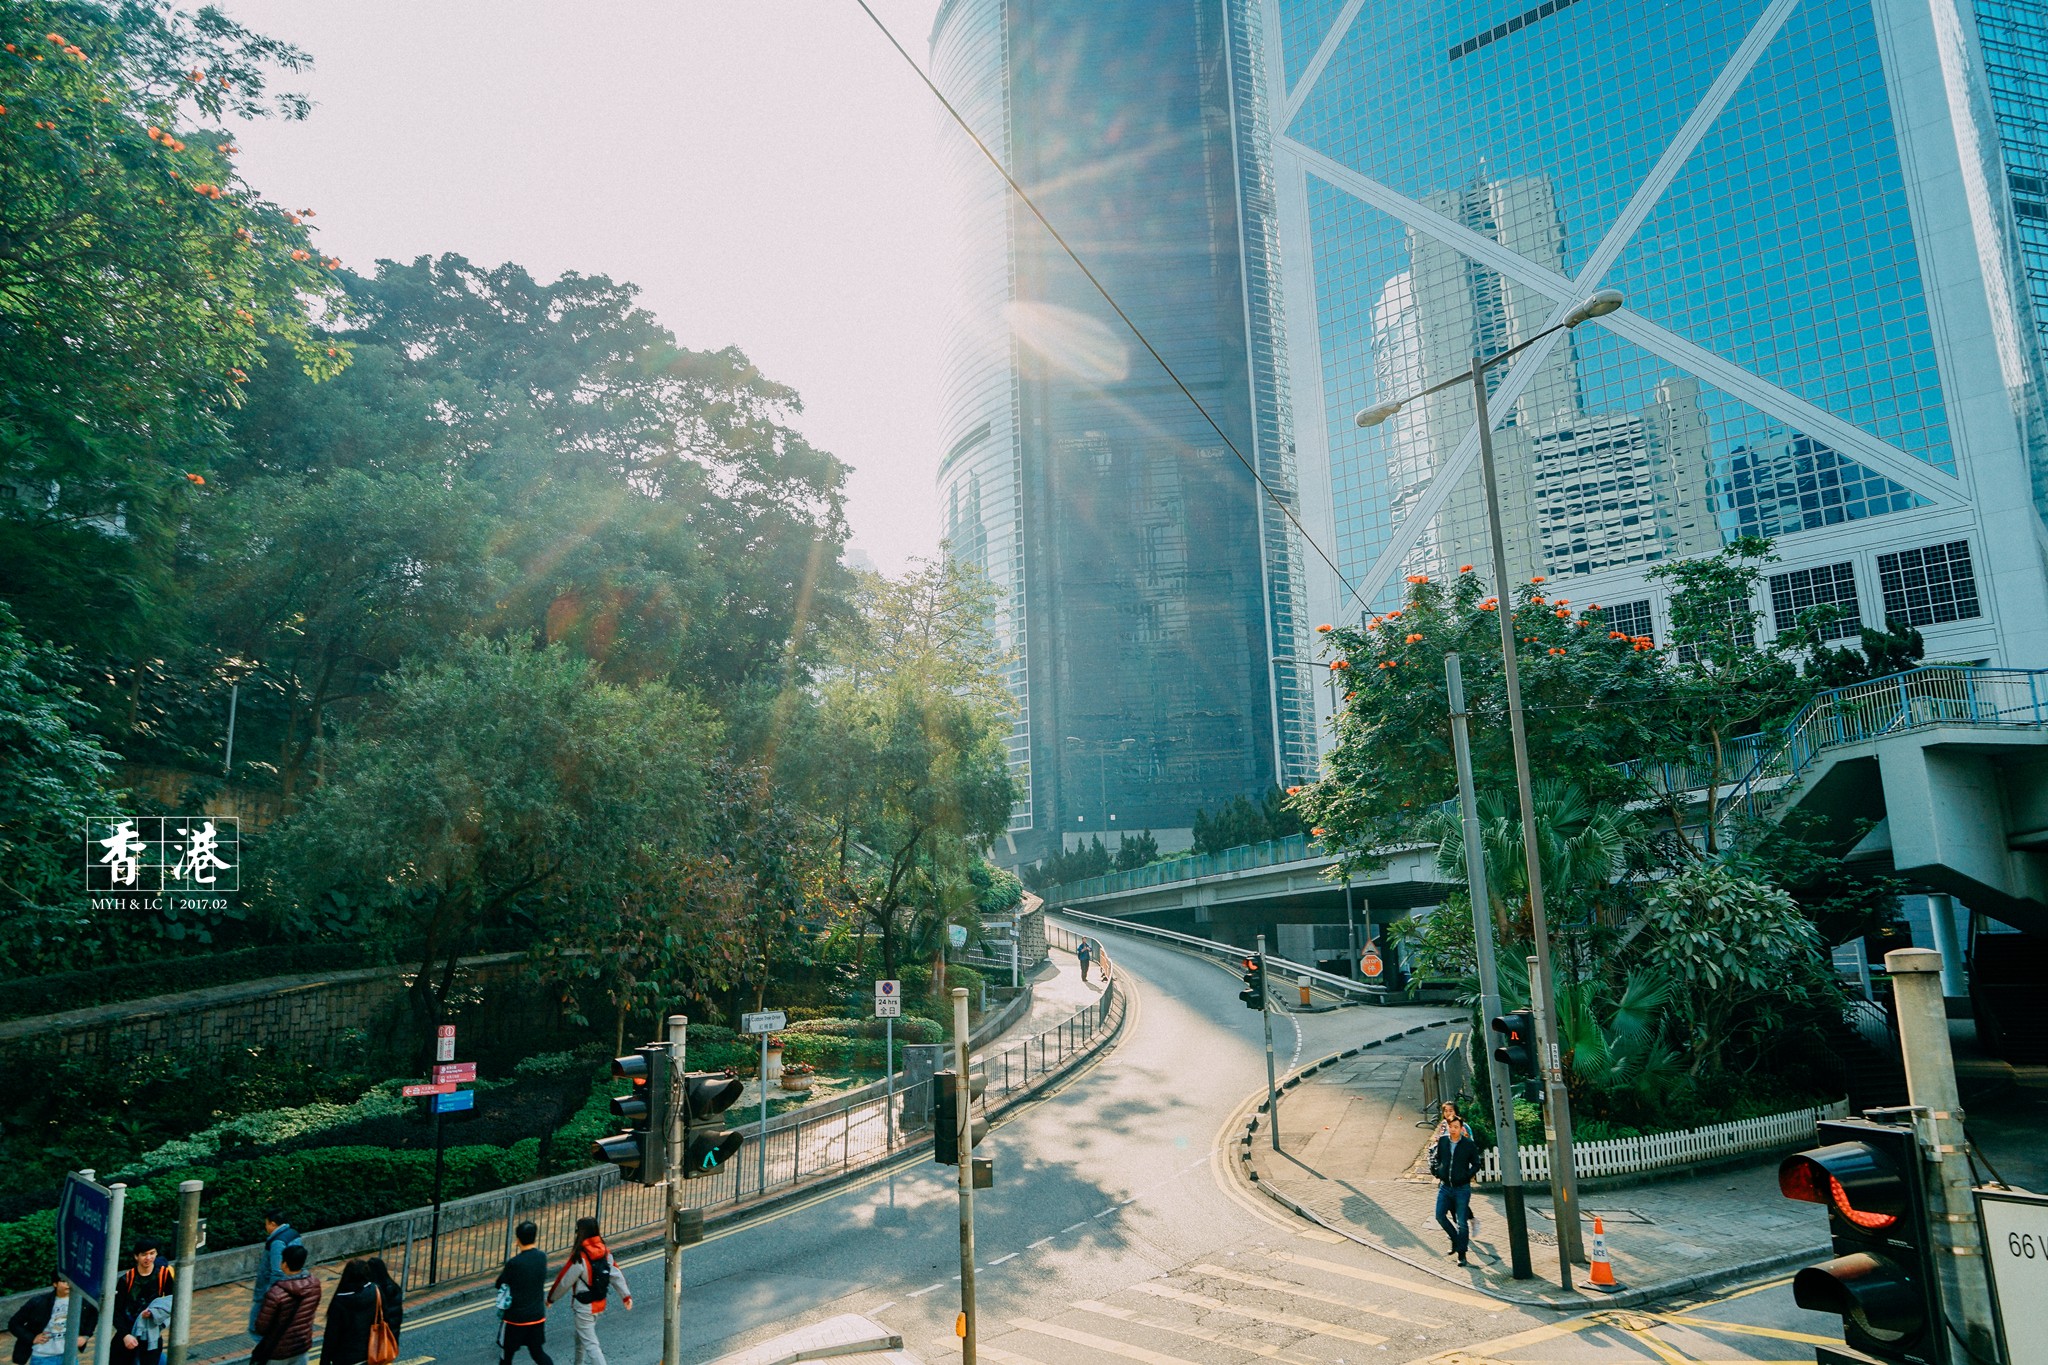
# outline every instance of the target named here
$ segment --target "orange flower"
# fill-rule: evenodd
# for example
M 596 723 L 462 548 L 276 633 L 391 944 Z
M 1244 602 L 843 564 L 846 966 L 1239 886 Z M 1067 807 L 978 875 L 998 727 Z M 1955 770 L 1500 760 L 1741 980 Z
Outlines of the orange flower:
M 331 347 L 326 350 L 327 357 L 335 357 L 338 355 L 338 351 L 334 348 Z
M 1560 608 L 1553 612 L 1555 616 L 1561 619 L 1568 619 L 1571 614 L 1568 609 Z
M 64 44 L 66 40 L 59 34 L 54 32 L 50 32 L 45 35 L 47 41 L 51 43 L 60 45 Z
M 1497 601 L 1490 599 L 1479 604 L 1479 610 L 1490 612 L 1496 611 L 1498 607 Z
M 1405 581 L 1412 585 L 1428 583 L 1429 579 L 1427 575 L 1420 574 L 1408 575 Z
M 1530 582 L 1533 584 L 1540 584 L 1546 581 L 1544 575 L 1538 575 L 1531 578 Z
M 1412 644 L 1418 643 L 1422 641 L 1424 637 L 1421 633 L 1411 633 L 1405 637 L 1405 643 Z
M 1624 632 L 1610 630 L 1607 637 L 1611 640 L 1618 639 L 1629 639 L 1630 637 Z
M 299 216 L 288 212 L 285 216 L 288 223 L 292 225 L 300 225 L 301 221 Z
M 296 249 L 290 253 L 290 257 L 293 261 L 302 262 L 310 259 L 310 253 L 303 249 Z
M 1339 659 L 1332 662 L 1330 667 L 1333 671 L 1350 669 L 1351 665 L 1349 661 L 1345 659 Z
M 1317 632 L 1325 634 L 1330 633 L 1333 629 L 1333 625 L 1327 624 L 1321 624 L 1316 627 Z
M 1356 696 L 1355 692 L 1346 692 L 1343 699 L 1348 702 Z
M 196 473 L 187 473 L 185 476 L 189 482 L 195 485 L 203 486 L 206 482 L 202 476 Z
M 1315 837 L 1321 837 L 1327 833 L 1326 828 L 1318 826 L 1311 829 L 1311 834 Z
M 1539 605 L 1548 605 L 1546 600 L 1541 594 L 1532 594 L 1529 600 L 1532 604 Z
M 193 69 L 189 74 L 189 79 L 195 82 L 202 82 L 206 76 L 202 69 Z
M 1290 795 L 1298 794 L 1302 789 L 1300 785 L 1287 787 L 1287 794 Z
M 1474 566 L 1468 563 L 1460 567 L 1459 573 L 1470 573 L 1474 571 Z
M 1386 613 L 1383 619 L 1388 620 L 1398 619 L 1402 614 L 1400 610 L 1396 610 Z

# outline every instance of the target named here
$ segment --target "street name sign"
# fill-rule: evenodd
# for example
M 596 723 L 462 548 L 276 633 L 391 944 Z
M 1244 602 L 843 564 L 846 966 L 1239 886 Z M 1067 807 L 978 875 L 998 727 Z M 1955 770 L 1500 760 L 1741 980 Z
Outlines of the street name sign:
M 874 1018 L 895 1018 L 901 1016 L 900 980 L 876 980 L 875 985 L 875 1001 Z
M 455 1092 L 457 1086 L 453 1081 L 444 1083 L 421 1083 L 405 1085 L 402 1089 L 402 1096 L 407 1097 L 414 1097 L 449 1094 Z
M 1979 1186 L 1973 1191 L 1985 1241 L 1994 1312 L 2007 1365 L 2048 1365 L 2048 1316 L 2040 1308 L 2048 1299 L 2048 1195 Z
M 743 1013 L 741 1032 L 748 1034 L 767 1034 L 786 1027 L 786 1013 L 780 1010 Z
M 476 1091 L 451 1089 L 448 1093 L 437 1094 L 434 1099 L 434 1112 L 441 1113 L 464 1111 L 474 1109 Z
M 454 1060 L 456 1032 L 455 1025 L 443 1025 L 436 1028 L 436 1062 L 449 1062 Z
M 60 1274 L 80 1292 L 98 1304 L 104 1282 L 113 1192 L 75 1172 L 68 1175 L 60 1200 L 57 1222 Z
M 472 1082 L 476 1080 L 476 1062 L 458 1062 L 436 1065 L 431 1072 L 435 1083 Z

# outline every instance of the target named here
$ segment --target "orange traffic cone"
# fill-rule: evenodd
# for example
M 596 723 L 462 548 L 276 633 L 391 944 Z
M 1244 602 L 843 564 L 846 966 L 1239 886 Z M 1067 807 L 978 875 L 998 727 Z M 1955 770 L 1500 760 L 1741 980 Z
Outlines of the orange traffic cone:
M 1604 1235 L 1604 1226 L 1600 1217 L 1595 1215 L 1590 1259 L 1591 1271 L 1589 1283 L 1592 1287 L 1611 1292 L 1620 1287 L 1615 1278 Z

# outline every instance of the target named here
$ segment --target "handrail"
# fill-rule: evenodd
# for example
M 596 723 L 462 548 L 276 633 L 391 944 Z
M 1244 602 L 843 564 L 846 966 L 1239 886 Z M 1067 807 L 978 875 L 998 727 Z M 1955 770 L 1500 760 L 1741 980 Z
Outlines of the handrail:
M 1048 912 L 1059 917 L 1081 920 L 1108 930 L 1152 938 L 1233 963 L 1241 961 L 1250 950 L 1241 946 L 1204 939 L 1127 920 L 1067 909 Z M 1304 976 L 1330 993 L 1377 1001 L 1386 998 L 1386 987 L 1368 985 L 1289 960 L 1268 951 L 1265 959 L 1269 967 L 1297 977 Z

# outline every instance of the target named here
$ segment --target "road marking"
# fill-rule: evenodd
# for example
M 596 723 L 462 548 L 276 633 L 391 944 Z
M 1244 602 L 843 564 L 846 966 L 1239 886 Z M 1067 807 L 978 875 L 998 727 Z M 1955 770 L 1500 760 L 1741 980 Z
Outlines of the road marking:
M 1056 1324 L 1028 1318 L 1011 1318 L 1011 1324 L 1019 1329 L 1088 1347 L 1100 1352 L 1155 1365 L 1200 1365 L 1200 1363 L 1151 1351 L 1143 1347 L 1091 1334 Z
M 1100 1219 L 1112 1215 L 1118 1211 L 1117 1205 L 1103 1210 L 1097 1214 L 1093 1215 L 1093 1219 Z
M 1013 1252 L 997 1258 L 989 1263 L 990 1266 L 1000 1265 L 1015 1258 L 1019 1253 Z
M 1291 1355 L 1277 1346 L 1241 1341 L 1229 1335 L 1192 1326 L 1177 1325 L 1146 1318 L 1132 1311 L 1091 1300 L 1082 1300 L 1071 1305 L 1076 1309 L 1130 1323 L 1150 1331 L 1163 1332 L 1224 1346 L 1231 1349 L 1282 1362 L 1286 1365 L 1323 1365 L 1304 1357 Z
M 864 1310 L 867 1314 L 877 1314 L 895 1306 L 897 1301 L 891 1300 Z
M 1029 1249 L 1035 1249 L 1046 1245 L 1053 1241 L 1053 1237 L 1047 1236 L 1029 1244 Z
M 1277 1259 L 1350 1278 L 1391 1287 L 1412 1293 L 1493 1312 L 1501 1312 L 1507 1307 L 1505 1303 L 1475 1294 L 1423 1283 L 1417 1283 L 1287 1251 L 1275 1249 L 1268 1253 Z
M 1374 1308 L 1346 1299 L 1320 1294 L 1286 1281 L 1228 1270 L 1211 1264 L 1199 1264 L 1189 1268 L 1192 1272 L 1235 1281 L 1251 1287 L 1270 1290 L 1307 1300 L 1435 1329 L 1447 1327 L 1448 1323 L 1441 1320 L 1412 1317 L 1395 1310 Z
M 1086 1219 L 1079 1222 L 1073 1223 L 1062 1229 L 1059 1235 L 1077 1230 L 1085 1226 Z
M 1664 1342 L 1646 1328 L 1629 1327 L 1621 1324 L 1612 1324 L 1646 1346 L 1666 1365 L 1697 1365 L 1692 1360 Z
M 1752 1335 L 1809 1345 L 1839 1347 L 1843 1344 L 1842 1338 L 1821 1336 L 1789 1330 L 1733 1323 L 1686 1314 L 1651 1314 L 1656 1320 L 1665 1323 L 1726 1332 L 1743 1335 Z
M 945 1281 L 935 1283 L 917 1291 L 912 1292 L 905 1297 L 914 1299 L 946 1287 Z
M 1371 1346 L 1383 1345 L 1389 1340 L 1385 1336 L 1364 1332 L 1316 1319 L 1275 1311 L 1262 1312 L 1234 1306 L 1210 1296 L 1192 1293 L 1153 1282 L 1142 1282 L 1129 1286 L 1134 1291 L 1266 1324 L 1285 1326 L 1319 1335 Z

